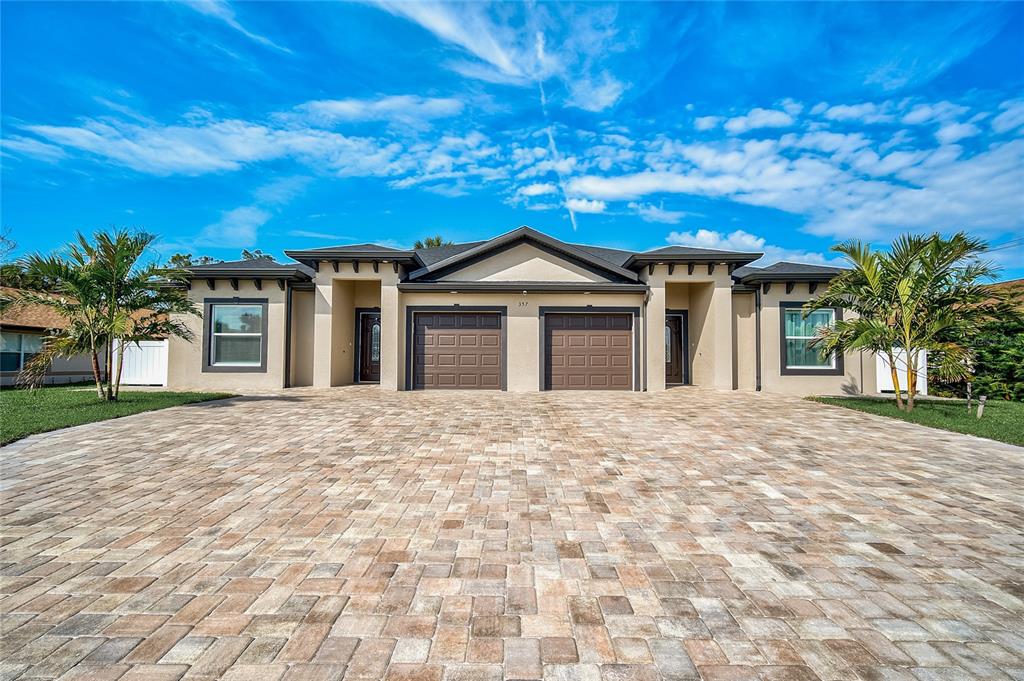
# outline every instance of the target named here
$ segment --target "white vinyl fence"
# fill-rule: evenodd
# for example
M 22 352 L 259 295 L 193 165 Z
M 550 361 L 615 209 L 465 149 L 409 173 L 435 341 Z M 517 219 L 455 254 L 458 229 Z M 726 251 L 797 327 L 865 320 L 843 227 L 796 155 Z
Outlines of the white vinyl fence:
M 882 354 L 877 354 L 877 392 L 895 392 L 890 369 L 888 358 Z M 927 395 L 927 355 L 922 351 L 919 356 L 917 383 L 917 394 Z M 895 350 L 894 355 L 901 387 L 905 392 L 906 388 L 907 354 L 905 350 Z
M 122 369 L 121 380 L 121 385 L 150 385 L 165 386 L 167 381 L 168 353 L 168 341 L 166 340 L 141 341 L 137 344 L 132 342 L 124 347 L 124 360 Z

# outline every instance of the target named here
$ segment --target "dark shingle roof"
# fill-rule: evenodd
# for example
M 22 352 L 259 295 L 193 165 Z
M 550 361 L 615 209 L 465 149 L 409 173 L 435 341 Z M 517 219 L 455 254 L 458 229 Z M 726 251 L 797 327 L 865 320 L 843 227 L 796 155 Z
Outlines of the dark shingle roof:
M 777 281 L 789 278 L 804 280 L 813 280 L 826 281 L 843 272 L 846 268 L 789 262 L 778 262 L 765 267 L 746 266 L 738 268 L 733 272 L 733 277 L 739 281 Z
M 424 265 L 428 266 L 463 252 L 484 243 L 484 241 L 471 242 L 456 244 L 452 244 L 431 248 L 414 249 L 416 254 L 420 259 Z
M 311 254 L 321 253 L 328 254 L 332 254 L 339 251 L 352 252 L 382 253 L 389 252 L 393 253 L 398 252 L 404 252 L 400 249 L 371 243 L 366 243 L 362 244 L 349 244 L 309 249 L 304 249 L 300 252 Z
M 231 274 L 235 274 L 242 277 L 256 275 L 271 277 L 278 276 L 283 277 L 312 278 L 313 270 L 305 265 L 298 263 L 281 264 L 269 257 L 195 265 L 185 268 L 195 276 L 227 276 Z

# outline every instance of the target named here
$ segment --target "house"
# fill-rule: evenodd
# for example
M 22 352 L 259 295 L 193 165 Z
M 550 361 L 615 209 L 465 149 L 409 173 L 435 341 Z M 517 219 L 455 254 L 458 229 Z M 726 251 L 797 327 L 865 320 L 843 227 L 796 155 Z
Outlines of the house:
M 52 329 L 61 329 L 67 325 L 67 321 L 48 306 L 18 302 L 12 302 L 3 306 L 0 316 L 0 385 L 14 385 L 22 368 L 41 349 L 44 336 Z M 81 355 L 68 359 L 58 359 L 52 363 L 43 380 L 44 384 L 58 384 L 92 380 L 91 358 L 87 355 Z M 18 289 L 0 286 L 0 297 L 5 301 L 15 301 L 18 297 Z
M 203 318 L 183 318 L 195 332 L 195 341 L 170 340 L 168 383 L 170 387 L 261 390 L 297 386 L 324 387 L 373 382 L 388 390 L 457 388 L 520 391 L 580 389 L 660 391 L 675 384 L 799 394 L 875 392 L 875 358 L 866 352 L 822 359 L 807 345 L 816 327 L 842 318 L 843 309 L 825 309 L 804 319 L 800 305 L 823 291 L 838 268 L 786 263 L 760 268 L 749 265 L 763 254 L 673 246 L 641 252 L 565 243 L 526 226 L 488 240 L 433 248 L 403 250 L 368 244 L 285 252 L 293 263 L 281 264 L 265 259 L 192 266 L 189 297 L 203 308 Z

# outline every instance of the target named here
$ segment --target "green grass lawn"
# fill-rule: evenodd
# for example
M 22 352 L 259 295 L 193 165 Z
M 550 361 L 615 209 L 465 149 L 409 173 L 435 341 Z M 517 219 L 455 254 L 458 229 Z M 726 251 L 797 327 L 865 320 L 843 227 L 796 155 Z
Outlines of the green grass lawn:
M 81 386 L 57 386 L 34 389 L 0 389 L 0 445 L 5 445 L 32 434 L 46 432 L 66 427 L 111 419 L 143 412 L 187 404 L 231 397 L 230 393 L 198 392 L 134 391 L 122 389 L 118 402 L 105 402 L 98 399 L 94 389 Z
M 808 399 L 827 404 L 836 405 L 873 414 L 895 418 L 935 428 L 988 438 L 1012 444 L 1024 446 L 1024 403 L 998 400 L 987 401 L 982 419 L 976 419 L 976 401 L 972 406 L 971 412 L 967 412 L 964 400 L 949 400 L 916 402 L 913 412 L 899 412 L 893 399 L 860 397 L 853 398 L 813 397 Z

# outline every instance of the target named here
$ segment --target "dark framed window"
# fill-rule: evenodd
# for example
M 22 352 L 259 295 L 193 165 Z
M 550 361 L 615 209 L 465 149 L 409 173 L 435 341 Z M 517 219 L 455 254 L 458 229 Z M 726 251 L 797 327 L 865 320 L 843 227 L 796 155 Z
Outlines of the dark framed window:
M 42 349 L 42 336 L 37 334 L 2 332 L 0 336 L 0 371 L 19 371 Z
M 203 372 L 266 372 L 267 348 L 268 310 L 267 299 L 205 299 L 204 307 Z
M 802 302 L 782 302 L 780 306 L 781 375 L 843 375 L 843 356 L 834 354 L 823 357 L 817 348 L 811 345 L 819 329 L 824 326 L 831 326 L 842 319 L 842 309 L 832 307 L 824 308 L 805 314 Z

